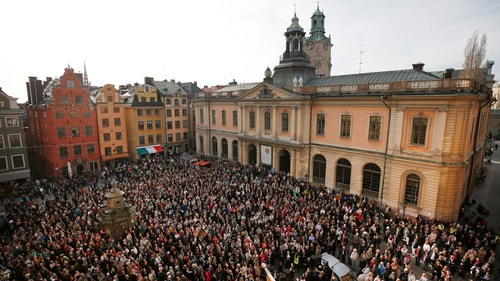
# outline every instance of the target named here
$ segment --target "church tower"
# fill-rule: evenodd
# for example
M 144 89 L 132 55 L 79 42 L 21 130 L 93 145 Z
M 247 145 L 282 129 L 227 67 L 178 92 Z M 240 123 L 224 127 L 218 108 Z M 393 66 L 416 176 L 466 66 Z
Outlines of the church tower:
M 304 38 L 305 51 L 309 57 L 311 62 L 316 68 L 316 74 L 321 77 L 326 77 L 330 76 L 332 66 L 331 59 L 331 49 L 332 47 L 331 38 L 325 36 L 325 15 L 320 10 L 318 5 L 316 10 L 311 18 L 311 28 L 309 37 Z
M 304 51 L 303 44 L 305 33 L 303 29 L 299 24 L 299 20 L 295 12 L 291 24 L 287 29 L 285 33 L 286 40 L 285 51 L 281 56 L 279 65 L 275 66 L 274 70 L 273 79 L 274 83 L 291 86 L 301 86 L 306 84 L 311 79 L 316 77 L 315 67 L 311 64 L 308 56 Z

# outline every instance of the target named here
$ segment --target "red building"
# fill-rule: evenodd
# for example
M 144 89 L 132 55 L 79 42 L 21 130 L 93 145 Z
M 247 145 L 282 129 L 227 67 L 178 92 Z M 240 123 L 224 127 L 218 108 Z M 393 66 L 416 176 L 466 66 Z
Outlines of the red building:
M 88 85 L 83 82 L 82 74 L 76 73 L 68 65 L 62 77 L 54 79 L 47 78 L 44 83 L 35 77 L 30 77 L 27 83 L 28 99 L 29 106 L 27 108 L 29 128 L 26 132 L 32 173 L 39 177 L 56 177 L 64 175 L 80 173 L 84 171 L 99 171 L 100 151 L 98 137 L 97 117 L 95 105 L 90 98 Z

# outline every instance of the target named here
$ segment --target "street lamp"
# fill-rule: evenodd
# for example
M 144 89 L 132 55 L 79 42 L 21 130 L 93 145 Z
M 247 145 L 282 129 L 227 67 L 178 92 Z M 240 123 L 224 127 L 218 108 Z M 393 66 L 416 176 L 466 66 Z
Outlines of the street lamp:
M 403 220 L 405 217 L 405 213 L 407 205 L 407 201 L 405 200 L 404 199 L 402 203 L 403 207 Z

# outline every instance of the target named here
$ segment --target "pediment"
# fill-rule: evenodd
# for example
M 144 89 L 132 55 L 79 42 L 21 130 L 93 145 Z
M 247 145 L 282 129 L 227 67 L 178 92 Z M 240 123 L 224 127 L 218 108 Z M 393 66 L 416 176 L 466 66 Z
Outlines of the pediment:
M 273 84 L 263 83 L 255 87 L 237 99 L 241 101 L 246 100 L 271 100 L 275 99 L 284 100 L 291 99 L 295 100 L 299 99 L 303 99 L 302 95 L 295 93 L 286 89 L 275 87 Z

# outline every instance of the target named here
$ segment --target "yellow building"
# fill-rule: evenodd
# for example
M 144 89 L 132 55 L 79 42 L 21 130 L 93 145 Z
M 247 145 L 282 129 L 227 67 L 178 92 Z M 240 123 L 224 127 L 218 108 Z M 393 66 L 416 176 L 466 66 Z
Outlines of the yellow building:
M 126 126 L 125 113 L 125 105 L 117 89 L 111 84 L 107 84 L 102 87 L 91 90 L 92 99 L 96 104 L 99 135 L 101 161 L 103 166 L 110 165 L 114 165 L 121 161 L 129 158 L 129 152 L 127 139 L 128 137 Z
M 130 160 L 136 161 L 142 158 L 159 153 L 164 154 L 164 148 L 163 144 L 165 140 L 164 111 L 164 105 L 159 98 L 157 92 L 156 87 L 148 85 L 142 85 L 136 84 L 132 86 L 127 86 L 121 90 L 125 108 L 126 127 L 128 134 L 128 143 Z
M 164 110 L 165 121 L 166 126 L 165 130 L 167 154 L 176 154 L 184 152 L 190 152 L 189 137 L 189 110 L 188 94 L 182 87 L 173 80 L 155 81 L 150 77 L 145 77 L 145 84 L 153 86 L 157 89 L 158 95 L 162 103 L 165 105 Z
M 317 77 L 301 44 L 304 34 L 295 16 L 285 34 L 287 47 L 273 73 L 268 67 L 263 82 L 240 85 L 232 84 L 210 94 L 200 93 L 195 101 L 197 153 L 240 161 L 246 164 L 257 164 L 265 170 L 274 169 L 328 188 L 339 188 L 375 201 L 382 206 L 386 205 L 405 214 L 456 220 L 462 203 L 471 192 L 483 165 L 490 107 L 493 100 L 490 88 L 470 79 L 453 78 L 450 71 L 440 77 L 425 71 L 423 63 L 415 63 L 411 69 L 324 77 Z

